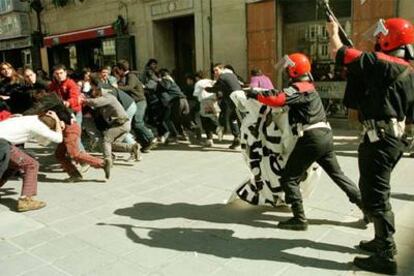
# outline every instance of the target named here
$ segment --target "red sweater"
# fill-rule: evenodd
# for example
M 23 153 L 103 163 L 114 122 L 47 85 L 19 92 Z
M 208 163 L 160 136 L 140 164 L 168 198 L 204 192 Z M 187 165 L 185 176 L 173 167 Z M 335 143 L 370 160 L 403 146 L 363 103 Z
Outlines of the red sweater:
M 66 80 L 60 83 L 55 80 L 49 85 L 49 90 L 50 90 L 58 94 L 60 98 L 64 101 L 65 101 L 69 102 L 69 106 L 74 112 L 78 112 L 81 111 L 81 105 L 80 90 L 77 84 L 71 79 L 67 78 Z

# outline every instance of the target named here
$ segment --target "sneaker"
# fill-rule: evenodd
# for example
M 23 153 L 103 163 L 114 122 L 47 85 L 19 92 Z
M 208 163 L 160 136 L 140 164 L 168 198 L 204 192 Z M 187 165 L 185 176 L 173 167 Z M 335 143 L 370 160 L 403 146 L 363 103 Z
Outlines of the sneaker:
M 132 148 L 131 154 L 129 159 L 127 160 L 141 161 L 142 159 L 141 153 L 140 150 L 140 145 L 137 143 L 135 143 Z
M 219 142 L 220 141 L 222 141 L 224 136 L 224 127 L 220 126 L 218 126 L 216 130 L 216 134 L 217 134 Z
M 278 228 L 288 230 L 304 231 L 307 230 L 308 226 L 308 222 L 305 218 L 305 220 L 294 217 L 286 221 L 281 221 L 277 226 Z
M 105 178 L 108 179 L 110 178 L 110 172 L 112 164 L 111 160 L 109 159 L 104 159 L 104 164 L 103 169 L 105 174 Z
M 150 143 L 146 146 L 141 148 L 141 152 L 146 153 L 150 152 L 150 150 L 151 150 L 157 146 L 157 138 L 153 138 Z M 164 142 L 165 144 L 165 139 Z
M 18 200 L 17 207 L 17 211 L 19 212 L 23 212 L 27 211 L 40 209 L 46 206 L 46 204 L 45 202 L 36 200 L 31 197 L 24 197 L 26 198 L 21 198 Z
M 158 139 L 161 144 L 163 144 L 167 143 L 168 137 L 169 139 L 170 134 L 171 133 L 167 132 L 166 133 L 159 137 Z

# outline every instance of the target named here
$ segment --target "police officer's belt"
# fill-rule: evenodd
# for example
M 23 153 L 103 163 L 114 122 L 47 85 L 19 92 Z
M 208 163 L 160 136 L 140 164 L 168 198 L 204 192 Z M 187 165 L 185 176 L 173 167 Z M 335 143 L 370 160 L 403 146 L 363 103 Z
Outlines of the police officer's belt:
M 293 134 L 298 136 L 301 137 L 303 136 L 304 132 L 312 129 L 320 128 L 324 128 L 331 129 L 330 124 L 326 122 L 317 122 L 319 123 L 303 125 L 300 123 L 293 125 L 292 130 Z
M 303 131 L 306 131 L 311 129 L 320 128 L 326 128 L 331 129 L 331 127 L 329 123 L 327 122 L 320 122 L 313 124 L 303 125 Z
M 363 125 L 366 131 L 374 131 L 380 138 L 383 134 L 387 134 L 391 136 L 396 138 L 400 138 L 403 136 L 405 129 L 405 120 L 401 121 L 397 121 L 396 117 L 391 119 L 387 121 L 383 120 L 378 121 L 372 120 L 366 120 L 362 122 Z

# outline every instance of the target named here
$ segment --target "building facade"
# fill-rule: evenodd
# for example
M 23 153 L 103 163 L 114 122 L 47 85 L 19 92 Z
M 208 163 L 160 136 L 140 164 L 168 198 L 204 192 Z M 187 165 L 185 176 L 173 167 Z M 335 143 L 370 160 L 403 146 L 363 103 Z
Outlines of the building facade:
M 246 75 L 246 39 L 245 0 L 126 0 L 122 1 L 104 0 L 77 0 L 61 8 L 53 5 L 52 1 L 45 1 L 45 8 L 42 14 L 42 29 L 45 34 L 44 43 L 45 47 L 42 51 L 42 65 L 48 71 L 53 64 L 63 63 L 75 69 L 80 69 L 85 66 L 96 67 L 111 63 L 120 58 L 129 58 L 135 68 L 142 69 L 149 58 L 156 58 L 161 66 L 173 70 L 176 76 L 182 79 L 186 73 L 190 73 L 199 70 L 209 70 L 212 62 L 230 63 L 238 70 L 240 75 Z M 125 27 L 121 34 L 115 30 L 114 22 L 120 18 L 124 21 Z M 32 20 L 33 25 L 37 24 Z
M 31 65 L 32 63 L 31 56 L 32 58 L 31 52 L 32 40 L 31 35 L 32 31 L 28 11 L 28 4 L 17 0 L 0 0 L 0 61 L 7 61 L 18 67 L 25 65 Z
M 241 77 L 248 79 L 251 68 L 258 67 L 273 79 L 278 87 L 284 83 L 279 72 L 275 72 L 274 65 L 284 53 L 299 51 L 307 53 L 313 59 L 315 78 L 332 82 L 326 84 L 326 93 L 338 95 L 335 91 L 342 90 L 343 82 L 332 83 L 341 77 L 333 71 L 333 61 L 329 59 L 324 15 L 317 4 L 317 0 L 157 0 L 71 0 L 65 7 L 56 7 L 53 0 L 42 0 L 44 8 L 40 15 L 41 29 L 44 35 L 43 47 L 40 52 L 42 67 L 47 70 L 56 63 L 63 63 L 75 69 L 113 64 L 118 58 L 128 58 L 137 70 L 142 70 L 149 57 L 158 59 L 160 66 L 172 70 L 178 79 L 182 80 L 185 74 L 199 70 L 209 70 L 213 63 L 220 62 L 232 65 Z M 331 0 L 331 5 L 343 25 L 358 47 L 367 49 L 371 46 L 362 36 L 363 32 L 380 18 L 400 16 L 414 20 L 414 2 L 410 0 Z M 21 65 L 30 62 L 30 54 L 25 56 L 21 52 L 30 48 L 30 35 L 23 16 L 20 24 L 14 24 L 21 27 L 7 33 L 2 29 L 0 37 L 0 58 L 13 61 L 10 56 L 21 60 L 15 64 Z M 14 15 L 27 14 L 27 7 L 21 8 L 18 3 L 23 4 L 18 0 L 0 0 L 0 18 L 19 18 Z M 28 17 L 31 23 L 32 31 L 38 29 L 35 13 L 31 12 Z M 9 53 L 20 46 L 19 55 Z M 18 38 L 19 43 L 4 42 Z

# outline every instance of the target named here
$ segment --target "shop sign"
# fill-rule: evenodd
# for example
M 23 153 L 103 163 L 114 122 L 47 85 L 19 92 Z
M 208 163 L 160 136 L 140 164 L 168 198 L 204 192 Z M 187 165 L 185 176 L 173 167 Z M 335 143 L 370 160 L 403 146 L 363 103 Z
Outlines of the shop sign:
M 31 37 L 24 37 L 22 38 L 6 40 L 1 40 L 0 43 L 0 51 L 15 49 L 26 48 L 32 46 L 31 39 Z
M 157 16 L 175 13 L 191 9 L 193 9 L 194 5 L 193 0 L 171 0 L 173 1 L 169 1 L 155 4 L 151 5 L 151 15 L 153 16 Z
M 319 93 L 321 98 L 338 99 L 342 99 L 344 95 L 346 85 L 346 81 L 318 81 L 320 82 L 316 82 L 316 87 Z

